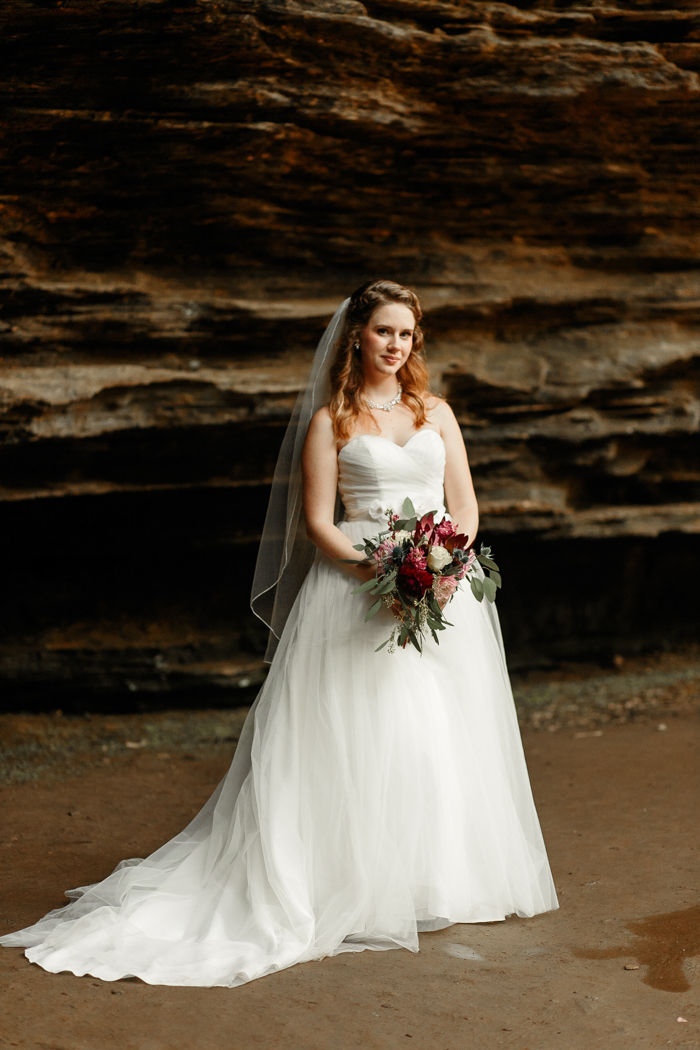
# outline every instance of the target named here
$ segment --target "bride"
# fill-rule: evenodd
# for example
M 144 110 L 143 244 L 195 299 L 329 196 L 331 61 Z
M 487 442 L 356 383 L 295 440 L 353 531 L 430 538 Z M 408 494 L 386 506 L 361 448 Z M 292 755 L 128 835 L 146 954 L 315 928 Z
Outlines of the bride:
M 271 626 L 272 661 L 268 678 L 249 714 L 231 768 L 207 804 L 185 830 L 146 859 L 124 861 L 101 883 L 67 892 L 72 902 L 0 943 L 26 947 L 26 957 L 51 972 L 69 971 L 110 981 L 133 975 L 151 984 L 235 986 L 303 961 L 350 951 L 418 948 L 418 934 L 457 923 L 479 923 L 540 913 L 558 906 L 525 765 L 495 609 L 463 586 L 452 599 L 439 645 L 374 652 L 396 622 L 387 609 L 365 624 L 368 598 L 355 590 L 372 572 L 353 545 L 383 530 L 387 511 L 410 497 L 419 512 L 449 510 L 459 532 L 476 537 L 477 508 L 461 433 L 449 405 L 428 393 L 418 299 L 413 292 L 387 280 L 367 283 L 340 306 L 320 342 L 306 391 L 301 393 L 280 454 L 253 587 L 254 610 Z

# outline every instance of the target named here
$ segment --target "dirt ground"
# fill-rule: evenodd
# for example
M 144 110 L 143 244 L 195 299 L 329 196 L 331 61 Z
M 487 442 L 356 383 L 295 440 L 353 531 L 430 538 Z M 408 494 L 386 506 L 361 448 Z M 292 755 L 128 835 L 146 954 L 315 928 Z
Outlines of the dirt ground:
M 595 728 L 523 729 L 531 777 L 560 897 L 561 910 L 532 919 L 457 926 L 421 937 L 421 951 L 363 952 L 298 966 L 234 990 L 152 987 L 133 979 L 116 983 L 47 973 L 27 963 L 20 949 L 0 949 L 0 1047 L 24 1050 L 236 1050 L 248 1048 L 461 1050 L 504 1048 L 508 1050 L 640 1050 L 663 1047 L 700 1049 L 700 912 L 698 890 L 699 721 L 683 711 L 664 723 L 653 717 Z M 124 857 L 145 855 L 182 828 L 204 802 L 227 767 L 232 747 L 223 729 L 209 746 L 158 751 L 163 740 L 154 729 L 153 747 L 96 744 L 100 754 L 77 775 L 46 773 L 6 785 L 0 793 L 2 820 L 2 932 L 17 929 L 62 903 L 61 890 L 101 879 Z M 114 718 L 110 732 L 121 740 L 135 730 Z M 241 714 L 225 713 L 233 737 Z

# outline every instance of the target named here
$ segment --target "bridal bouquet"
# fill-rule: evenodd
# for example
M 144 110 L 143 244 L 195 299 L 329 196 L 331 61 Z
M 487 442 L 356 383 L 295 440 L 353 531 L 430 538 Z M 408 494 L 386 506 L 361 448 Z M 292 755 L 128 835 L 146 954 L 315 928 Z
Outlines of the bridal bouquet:
M 439 643 L 437 632 L 451 626 L 445 618 L 444 610 L 463 579 L 468 578 L 473 595 L 479 601 L 495 601 L 497 589 L 501 586 L 501 576 L 488 548 L 482 546 L 479 555 L 468 544 L 468 537 L 458 534 L 450 521 L 445 518 L 435 524 L 433 511 L 419 518 L 410 499 L 406 499 L 402 507 L 404 518 L 387 510 L 388 528 L 377 536 L 355 545 L 355 549 L 364 551 L 368 561 L 376 563 L 376 577 L 362 584 L 353 593 L 366 592 L 376 597 L 364 620 L 369 621 L 384 606 L 391 609 L 399 624 L 376 652 L 388 645 L 390 653 L 410 642 L 420 653 L 426 630 L 430 631 L 435 641 Z M 478 564 L 484 568 L 483 580 L 477 574 Z

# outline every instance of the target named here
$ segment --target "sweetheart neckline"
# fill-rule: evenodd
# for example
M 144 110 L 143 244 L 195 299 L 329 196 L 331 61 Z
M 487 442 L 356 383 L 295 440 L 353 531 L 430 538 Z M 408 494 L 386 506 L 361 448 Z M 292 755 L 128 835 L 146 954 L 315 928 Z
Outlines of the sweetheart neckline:
M 350 439 L 338 452 L 338 456 L 354 442 L 364 438 L 371 438 L 383 441 L 390 444 L 399 449 L 403 450 L 416 438 L 426 433 L 431 433 L 436 435 L 444 446 L 444 440 L 439 432 L 431 428 L 426 428 L 418 431 L 414 434 L 402 445 L 381 435 L 369 434 L 361 434 Z

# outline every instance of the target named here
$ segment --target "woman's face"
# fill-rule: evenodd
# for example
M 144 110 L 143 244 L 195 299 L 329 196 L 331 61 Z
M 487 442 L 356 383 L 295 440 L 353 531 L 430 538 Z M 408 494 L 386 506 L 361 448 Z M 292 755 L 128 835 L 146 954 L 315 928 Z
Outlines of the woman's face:
M 382 376 L 394 375 L 407 360 L 412 350 L 415 319 L 411 309 L 401 304 L 391 303 L 379 307 L 375 310 L 360 336 L 361 355 L 364 373 L 367 378 L 378 373 Z

